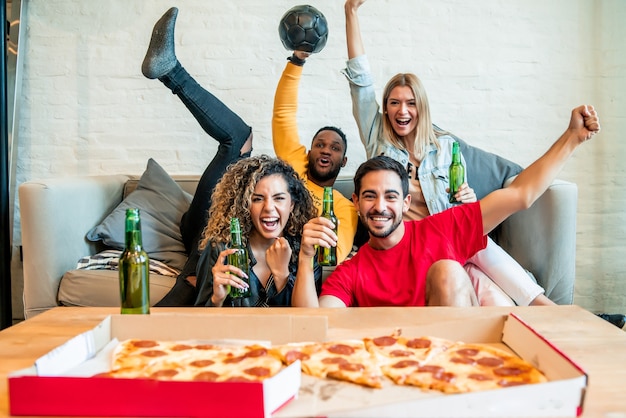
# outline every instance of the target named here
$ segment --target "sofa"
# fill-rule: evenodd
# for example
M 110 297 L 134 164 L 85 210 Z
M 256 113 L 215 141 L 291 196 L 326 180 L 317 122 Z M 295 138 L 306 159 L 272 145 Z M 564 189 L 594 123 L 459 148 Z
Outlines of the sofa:
M 110 269 L 91 270 L 77 269 L 77 261 L 86 256 L 93 256 L 111 247 L 107 242 L 93 237 L 94 226 L 99 225 L 132 196 L 139 195 L 137 190 L 146 175 L 107 175 L 59 178 L 21 183 L 19 190 L 23 258 L 25 319 L 57 306 L 119 306 L 118 272 Z M 546 295 L 557 304 L 572 304 L 575 275 L 577 185 L 566 181 L 556 179 L 543 196 L 529 209 L 511 216 L 493 232 L 492 237 L 528 271 L 546 291 Z M 183 210 L 196 187 L 198 176 L 174 176 L 159 178 L 148 188 L 157 188 L 169 181 L 184 194 L 184 198 L 168 199 L 185 201 L 178 210 Z M 150 272 L 150 293 L 152 305 L 161 299 L 175 282 L 175 275 L 164 275 Z M 346 196 L 351 196 L 353 188 L 352 178 L 341 177 L 334 186 Z M 154 241 L 147 237 L 144 230 L 144 244 Z M 171 235 L 175 234 L 176 225 L 170 225 Z M 118 216 L 119 230 L 123 230 L 123 223 Z M 480 199 L 487 191 L 477 190 Z M 162 253 L 157 251 L 155 258 L 159 258 Z M 508 178 L 504 185 L 509 184 L 512 178 Z M 160 198 L 160 202 L 165 202 L 167 198 Z

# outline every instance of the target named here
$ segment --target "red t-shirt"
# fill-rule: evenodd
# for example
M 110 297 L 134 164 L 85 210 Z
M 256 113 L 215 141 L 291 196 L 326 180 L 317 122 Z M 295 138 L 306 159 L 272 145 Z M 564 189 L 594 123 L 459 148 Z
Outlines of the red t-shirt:
M 450 209 L 417 221 L 404 221 L 405 235 L 396 246 L 387 250 L 375 250 L 367 244 L 363 245 L 355 256 L 339 265 L 323 284 L 321 296 L 329 295 L 337 297 L 348 306 L 370 307 L 375 306 L 425 306 L 425 287 L 427 271 L 434 262 L 444 259 L 455 260 L 462 264 L 477 252 L 486 246 L 487 238 L 483 234 L 483 228 L 480 202 L 456 206 Z

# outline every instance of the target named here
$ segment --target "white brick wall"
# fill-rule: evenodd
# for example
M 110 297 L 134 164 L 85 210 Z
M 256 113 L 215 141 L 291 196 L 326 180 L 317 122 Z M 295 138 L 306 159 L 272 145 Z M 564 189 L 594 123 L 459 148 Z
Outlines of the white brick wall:
M 596 312 L 626 312 L 626 213 L 622 179 L 626 177 L 621 157 L 626 151 L 620 132 L 626 129 L 624 114 L 626 86 L 626 3 L 621 0 L 488 0 L 476 1 L 454 0 L 424 1 L 370 0 L 361 9 L 364 39 L 380 92 L 388 77 L 398 72 L 416 72 L 427 85 L 435 122 L 478 146 L 526 165 L 538 157 L 567 126 L 570 110 L 582 102 L 596 105 L 603 121 L 603 132 L 578 151 L 559 177 L 579 184 L 576 303 Z M 196 79 L 234 109 L 255 129 L 255 153 L 272 153 L 270 122 L 274 88 L 288 56 L 277 37 L 277 23 L 283 12 L 298 2 L 245 0 L 223 1 L 206 0 L 146 1 L 24 0 L 25 50 L 16 183 L 38 178 L 116 173 L 141 173 L 149 156 L 153 157 L 172 174 L 200 173 L 216 148 L 177 99 L 157 81 L 144 79 L 139 70 L 154 23 L 171 4 L 180 7 L 175 42 L 179 59 Z M 351 175 L 364 157 L 352 117 L 347 83 L 339 72 L 346 58 L 343 6 L 342 0 L 319 0 L 313 4 L 325 13 L 331 30 L 326 50 L 307 61 L 300 96 L 300 134 L 306 142 L 323 123 L 343 127 L 350 139 L 350 162 L 342 174 Z M 16 221 L 15 241 L 19 246 L 19 225 Z

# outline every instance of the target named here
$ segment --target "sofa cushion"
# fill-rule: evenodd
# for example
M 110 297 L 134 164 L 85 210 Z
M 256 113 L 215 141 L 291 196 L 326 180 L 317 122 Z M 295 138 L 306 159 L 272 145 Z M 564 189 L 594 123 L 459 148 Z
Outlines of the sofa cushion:
M 163 262 L 181 271 L 187 258 L 182 240 L 179 226 L 181 218 L 190 204 L 192 196 L 185 192 L 181 188 L 157 162 L 150 157 L 146 170 L 142 175 L 136 189 L 123 200 L 101 223 L 90 230 L 86 236 L 91 241 L 101 241 L 112 249 L 123 250 L 125 245 L 125 213 L 127 208 L 136 208 L 140 210 L 143 246 L 149 257 Z
M 488 194 L 493 191 L 504 187 L 507 179 L 520 173 L 523 169 L 520 165 L 509 160 L 471 145 L 449 132 L 447 133 L 460 143 L 460 150 L 465 160 L 468 185 L 473 188 L 479 200 L 483 198 Z M 436 129 L 441 130 L 437 125 L 433 125 Z
M 57 297 L 59 305 L 68 306 L 111 307 L 120 307 L 120 297 L 118 271 L 109 270 L 84 270 L 71 270 L 65 273 L 60 283 Z M 150 273 L 149 281 L 150 303 L 152 306 L 158 302 L 166 295 L 176 282 L 176 278 Z

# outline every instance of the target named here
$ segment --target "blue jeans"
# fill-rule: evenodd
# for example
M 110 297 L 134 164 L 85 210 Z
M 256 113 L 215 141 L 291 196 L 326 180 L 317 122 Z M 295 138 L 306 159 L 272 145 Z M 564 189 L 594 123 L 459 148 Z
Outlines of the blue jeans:
M 201 177 L 189 208 L 182 218 L 180 224 L 182 239 L 189 257 L 174 286 L 170 291 L 156 306 L 193 306 L 196 296 L 196 289 L 185 278 L 196 275 L 196 265 L 199 258 L 198 245 L 203 230 L 207 223 L 209 209 L 211 205 L 213 190 L 230 164 L 242 158 L 249 156 L 251 152 L 241 155 L 240 151 L 246 141 L 252 134 L 252 129 L 237 115 L 212 94 L 199 85 L 178 61 L 175 66 L 168 74 L 158 79 L 179 98 L 206 132 L 219 142 L 218 150 Z

